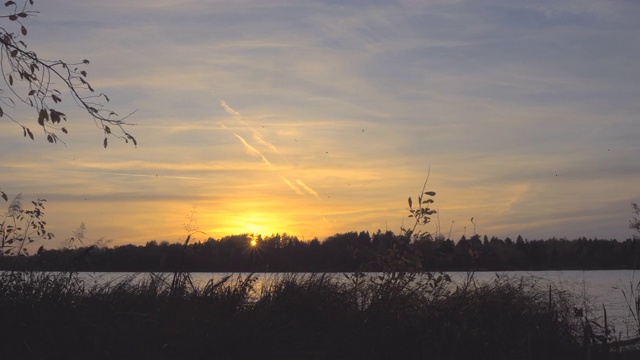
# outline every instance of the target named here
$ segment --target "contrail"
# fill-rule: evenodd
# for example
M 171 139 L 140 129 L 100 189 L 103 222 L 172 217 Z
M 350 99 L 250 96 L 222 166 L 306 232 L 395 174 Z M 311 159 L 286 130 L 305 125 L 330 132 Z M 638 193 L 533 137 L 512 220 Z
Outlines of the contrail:
M 314 196 L 318 199 L 320 199 L 320 198 L 317 192 L 310 187 L 308 186 L 299 179 L 297 179 L 296 182 L 299 185 L 304 189 L 310 194 Z
M 220 100 L 220 104 L 226 112 L 233 116 L 240 118 L 240 113 L 230 107 L 224 100 Z
M 226 130 L 232 134 L 241 141 L 248 153 L 251 155 L 260 157 L 265 164 L 266 164 L 271 168 L 273 168 L 273 166 L 269 160 L 261 153 L 247 142 L 244 138 L 227 128 L 223 123 L 219 122 L 220 127 Z
M 266 157 L 256 149 L 245 141 L 241 136 L 235 133 L 231 133 L 235 136 L 242 142 L 248 151 L 249 154 L 254 155 L 260 157 L 265 164 L 272 168 L 273 167 L 272 165 Z
M 280 177 L 285 183 L 288 186 L 295 192 L 299 195 L 304 195 L 304 194 L 299 188 L 294 185 L 287 179 L 283 176 L 280 176 Z
M 221 99 L 220 104 L 223 109 L 237 121 L 243 125 L 251 131 L 254 140 L 267 148 L 271 151 L 278 154 L 285 162 L 286 160 L 277 148 L 272 144 L 264 139 L 261 133 L 253 128 L 252 126 L 243 120 L 240 113 L 229 106 L 225 101 Z M 296 184 L 294 184 L 281 174 L 280 177 L 286 185 L 298 195 L 305 196 L 305 192 L 315 197 L 320 200 L 319 194 L 313 189 L 299 179 L 296 180 Z M 221 122 L 218 124 L 224 129 L 228 131 L 236 137 L 242 143 L 249 154 L 255 156 L 259 156 L 265 164 L 267 164 L 274 172 L 276 170 L 268 159 L 263 154 L 250 144 L 241 136 L 229 129 Z
M 276 153 L 280 154 L 280 152 L 277 148 L 277 147 L 272 144 L 264 139 L 260 133 L 256 131 L 250 126 L 249 127 L 252 131 L 253 129 L 253 133 L 254 139 L 255 139 L 260 143 L 268 148 L 272 151 Z
M 241 114 L 237 111 L 229 106 L 225 101 L 221 99 L 220 104 L 223 108 L 228 114 L 233 116 L 239 122 L 250 129 L 252 133 L 255 140 L 272 151 L 279 154 L 280 152 L 276 146 L 265 140 L 260 132 L 256 130 L 249 124 L 243 120 Z

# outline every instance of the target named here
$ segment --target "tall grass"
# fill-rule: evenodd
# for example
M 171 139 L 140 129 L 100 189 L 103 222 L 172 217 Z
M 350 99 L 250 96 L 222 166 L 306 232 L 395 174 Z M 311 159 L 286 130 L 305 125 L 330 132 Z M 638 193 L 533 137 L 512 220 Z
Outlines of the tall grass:
M 141 281 L 132 277 L 109 283 L 88 285 L 75 274 L 3 273 L 0 278 L 0 358 L 7 359 L 396 359 L 560 359 L 582 358 L 580 319 L 574 317 L 572 300 L 563 292 L 540 289 L 526 280 L 498 278 L 490 283 L 476 284 L 472 278 L 457 287 L 448 282 L 434 282 L 434 276 L 420 273 L 354 274 L 348 276 L 325 274 L 298 275 L 290 274 L 274 278 L 257 288 L 256 277 L 250 275 L 228 276 L 200 287 L 183 281 L 178 289 L 170 277 L 151 275 Z

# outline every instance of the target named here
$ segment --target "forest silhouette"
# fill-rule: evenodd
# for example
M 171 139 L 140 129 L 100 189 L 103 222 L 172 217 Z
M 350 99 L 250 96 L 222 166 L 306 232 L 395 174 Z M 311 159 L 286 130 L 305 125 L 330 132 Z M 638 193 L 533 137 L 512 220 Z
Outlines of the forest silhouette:
M 406 236 L 379 230 L 372 234 L 362 231 L 335 234 L 322 241 L 316 238 L 310 241 L 303 241 L 286 233 L 267 236 L 243 234 L 186 243 L 175 243 L 151 241 L 143 245 L 130 244 L 111 247 L 89 246 L 42 251 L 35 257 L 0 257 L 0 268 L 6 270 L 24 269 L 54 271 L 169 272 L 177 270 L 195 272 L 349 272 L 410 271 L 415 270 L 438 271 L 492 271 L 570 269 L 637 269 L 640 239 L 628 239 L 624 241 L 582 238 L 571 240 L 564 239 L 528 240 L 518 236 L 516 240 L 476 235 L 454 241 L 449 239 L 429 237 L 409 240 Z

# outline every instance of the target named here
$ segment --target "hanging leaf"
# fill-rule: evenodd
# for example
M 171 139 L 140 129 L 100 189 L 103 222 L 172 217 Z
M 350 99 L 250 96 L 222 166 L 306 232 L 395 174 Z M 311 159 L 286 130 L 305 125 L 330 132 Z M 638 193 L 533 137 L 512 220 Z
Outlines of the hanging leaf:
M 50 111 L 51 119 L 52 123 L 60 123 L 62 119 L 66 121 L 66 116 L 64 113 L 51 109 Z
M 26 131 L 28 135 L 31 139 L 32 140 L 34 140 L 34 136 L 32 132 L 31 133 L 30 129 L 26 128 Z
M 410 197 L 409 196 L 408 201 L 409 207 L 412 208 L 412 198 Z
M 68 132 L 66 128 L 62 127 L 61 130 L 63 133 L 68 134 Z
M 0 106 L 0 116 L 1 118 L 4 114 L 3 110 Z
M 5 4 L 6 8 L 7 7 L 11 5 L 15 5 L 15 2 L 13 1 L 7 1 Z
M 0 191 L 0 196 L 6 201 L 8 201 L 8 197 L 5 192 Z
M 432 191 L 427 191 L 429 192 L 425 192 L 424 194 L 430 196 L 435 196 L 436 194 L 436 192 Z
M 108 142 L 108 140 L 105 136 L 103 144 L 104 148 L 107 148 Z
M 21 26 L 21 32 L 23 36 L 26 36 L 27 34 L 27 30 L 25 26 L 23 26 L 25 25 Z
M 38 124 L 42 126 L 44 126 L 45 120 L 48 120 L 49 118 L 46 109 L 41 109 L 39 112 L 38 120 Z

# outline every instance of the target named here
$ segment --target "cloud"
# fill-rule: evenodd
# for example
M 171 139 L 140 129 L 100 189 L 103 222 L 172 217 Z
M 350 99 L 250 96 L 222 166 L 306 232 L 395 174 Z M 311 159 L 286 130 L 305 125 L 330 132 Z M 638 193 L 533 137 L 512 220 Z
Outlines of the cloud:
M 506 213 L 510 211 L 513 207 L 517 205 L 521 202 L 526 200 L 527 195 L 530 190 L 530 184 L 518 184 L 513 186 L 509 189 L 509 193 L 507 201 L 504 205 L 504 208 L 500 210 L 502 213 Z
M 120 176 L 129 177 L 140 177 L 159 178 L 157 177 L 174 179 L 193 180 L 202 180 L 206 178 L 198 177 L 183 176 L 161 175 L 143 174 L 135 173 L 126 173 L 104 172 L 91 172 L 91 174 L 96 175 Z

